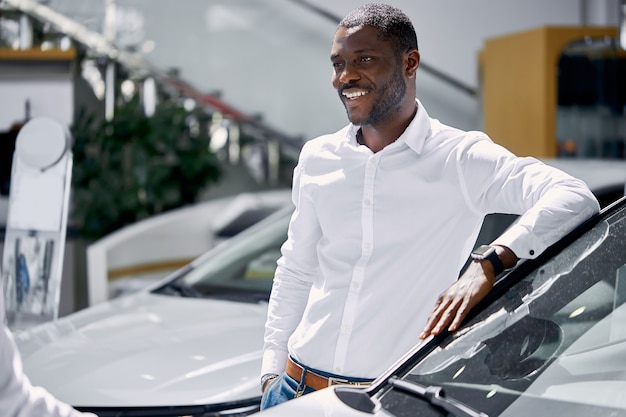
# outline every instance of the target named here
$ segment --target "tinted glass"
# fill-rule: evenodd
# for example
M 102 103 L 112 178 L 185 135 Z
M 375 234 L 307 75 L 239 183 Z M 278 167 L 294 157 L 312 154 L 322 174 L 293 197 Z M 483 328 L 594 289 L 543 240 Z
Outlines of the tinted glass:
M 424 385 L 442 385 L 447 395 L 491 416 L 553 416 L 626 415 L 626 331 L 626 229 L 625 212 L 624 208 L 605 219 L 563 251 L 515 285 L 498 300 L 419 363 L 404 379 Z M 441 415 L 440 411 L 397 391 L 391 391 L 382 397 L 383 406 L 397 416 L 416 415 L 418 408 L 420 415 Z
M 165 294 L 178 293 L 188 296 L 203 297 L 216 297 L 232 299 L 239 301 L 257 301 L 269 299 L 276 262 L 281 255 L 280 249 L 287 237 L 287 231 L 291 210 L 287 208 L 245 231 L 236 237 L 230 239 L 193 263 L 191 268 L 181 276 L 157 291 Z

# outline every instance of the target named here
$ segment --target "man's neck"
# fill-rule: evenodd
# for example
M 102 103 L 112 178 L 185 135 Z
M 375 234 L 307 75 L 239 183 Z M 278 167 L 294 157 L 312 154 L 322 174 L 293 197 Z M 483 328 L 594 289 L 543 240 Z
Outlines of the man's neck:
M 372 152 L 376 153 L 397 140 L 404 132 L 415 116 L 417 111 L 417 105 L 416 105 L 409 117 L 405 117 L 400 121 L 394 120 L 384 123 L 380 123 L 373 125 L 364 125 L 358 130 L 356 138 L 358 143 L 367 146 Z

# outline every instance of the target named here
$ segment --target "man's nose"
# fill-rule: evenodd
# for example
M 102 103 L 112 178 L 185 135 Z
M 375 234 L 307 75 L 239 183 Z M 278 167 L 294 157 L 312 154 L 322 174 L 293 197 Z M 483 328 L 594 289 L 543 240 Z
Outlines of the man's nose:
M 339 75 L 338 79 L 339 79 L 340 83 L 345 84 L 349 84 L 354 82 L 360 79 L 360 75 L 353 64 L 346 64 L 343 69 Z

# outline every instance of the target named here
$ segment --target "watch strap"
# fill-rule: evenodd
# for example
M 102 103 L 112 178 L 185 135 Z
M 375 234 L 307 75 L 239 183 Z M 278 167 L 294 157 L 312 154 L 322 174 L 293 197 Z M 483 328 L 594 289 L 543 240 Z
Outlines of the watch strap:
M 474 260 L 479 260 L 477 261 L 485 260 L 489 261 L 492 265 L 494 271 L 494 275 L 497 276 L 501 274 L 505 270 L 504 265 L 502 261 L 499 257 L 494 247 L 488 245 L 489 250 L 482 256 L 472 256 Z

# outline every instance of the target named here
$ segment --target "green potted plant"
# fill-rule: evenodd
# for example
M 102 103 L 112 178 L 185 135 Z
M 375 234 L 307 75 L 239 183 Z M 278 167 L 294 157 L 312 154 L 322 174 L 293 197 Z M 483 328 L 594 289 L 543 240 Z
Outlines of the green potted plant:
M 137 97 L 123 102 L 116 108 L 114 117 L 109 121 L 100 121 L 94 116 L 82 115 L 72 127 L 74 164 L 72 178 L 72 204 L 71 217 L 72 223 L 88 241 L 97 239 L 122 227 L 153 215 L 175 208 L 195 203 L 201 191 L 219 180 L 221 173 L 219 160 L 209 147 L 210 138 L 207 129 L 197 128 L 198 124 L 202 125 L 207 116 L 201 109 L 190 111 L 173 99 L 161 101 L 151 118 L 145 115 Z

